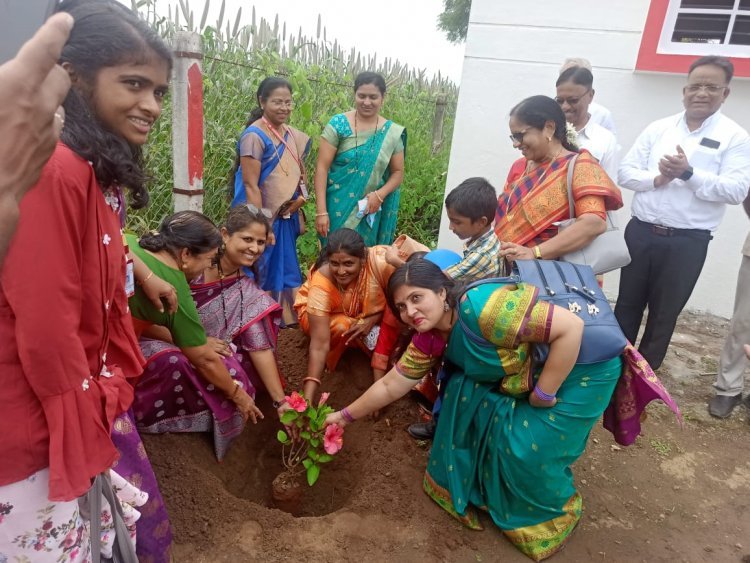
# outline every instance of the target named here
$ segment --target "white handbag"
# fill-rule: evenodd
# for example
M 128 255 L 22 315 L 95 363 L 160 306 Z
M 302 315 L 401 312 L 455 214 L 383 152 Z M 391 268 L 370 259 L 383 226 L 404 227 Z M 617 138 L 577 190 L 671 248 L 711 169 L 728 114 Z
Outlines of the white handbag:
M 615 222 L 611 212 L 607 210 L 606 215 L 607 230 L 596 237 L 593 241 L 583 248 L 567 253 L 557 259 L 576 264 L 590 265 L 595 274 L 603 274 L 623 267 L 629 264 L 631 259 L 624 237 L 624 233 Z M 577 154 L 569 161 L 567 176 L 567 190 L 570 215 L 570 219 L 557 223 L 560 232 L 573 224 L 576 220 L 574 202 L 572 191 L 573 175 Z

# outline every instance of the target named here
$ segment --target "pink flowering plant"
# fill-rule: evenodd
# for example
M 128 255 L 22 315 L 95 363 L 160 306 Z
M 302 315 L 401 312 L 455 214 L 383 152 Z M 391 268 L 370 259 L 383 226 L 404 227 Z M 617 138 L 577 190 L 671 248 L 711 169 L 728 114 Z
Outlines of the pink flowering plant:
M 334 455 L 340 451 L 343 446 L 343 428 L 336 424 L 325 425 L 325 418 L 335 410 L 326 403 L 330 394 L 322 393 L 317 406 L 306 400 L 304 395 L 295 391 L 285 398 L 287 403 L 291 408 L 282 415 L 281 422 L 287 427 L 287 431 L 279 430 L 276 438 L 282 445 L 282 458 L 285 468 L 294 475 L 305 469 L 308 484 L 312 486 L 318 480 L 322 465 L 331 461 Z

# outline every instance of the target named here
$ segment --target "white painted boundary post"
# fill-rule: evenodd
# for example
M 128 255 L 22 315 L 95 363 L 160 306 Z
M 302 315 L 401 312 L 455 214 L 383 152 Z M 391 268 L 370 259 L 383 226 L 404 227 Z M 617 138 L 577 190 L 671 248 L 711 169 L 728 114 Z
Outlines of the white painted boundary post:
M 174 211 L 191 210 L 202 212 L 203 204 L 203 144 L 204 140 L 203 125 L 203 98 L 201 61 L 203 57 L 201 35 L 194 32 L 180 31 L 175 34 L 173 50 L 174 58 L 174 67 L 172 89 L 172 124 L 174 188 Z

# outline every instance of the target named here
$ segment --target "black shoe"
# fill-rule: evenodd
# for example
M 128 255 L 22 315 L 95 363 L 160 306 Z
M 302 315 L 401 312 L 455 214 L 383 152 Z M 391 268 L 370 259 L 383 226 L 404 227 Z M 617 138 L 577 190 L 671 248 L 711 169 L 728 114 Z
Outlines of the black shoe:
M 710 400 L 708 409 L 711 416 L 719 418 L 725 418 L 729 417 L 736 406 L 742 402 L 742 394 L 737 394 L 739 395 L 731 396 L 717 395 Z
M 432 440 L 434 436 L 436 424 L 433 420 L 423 423 L 417 423 L 411 424 L 406 431 L 414 438 L 418 440 Z

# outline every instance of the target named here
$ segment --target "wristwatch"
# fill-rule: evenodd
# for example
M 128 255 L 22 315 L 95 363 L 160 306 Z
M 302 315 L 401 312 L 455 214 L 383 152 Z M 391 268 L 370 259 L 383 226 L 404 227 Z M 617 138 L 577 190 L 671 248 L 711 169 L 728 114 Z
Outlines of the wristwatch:
M 688 166 L 688 167 L 678 178 L 684 181 L 688 181 L 691 178 L 694 173 L 693 167 L 692 166 Z
M 278 410 L 280 407 L 287 403 L 287 401 L 285 397 L 278 401 L 272 401 L 272 406 L 276 409 Z

